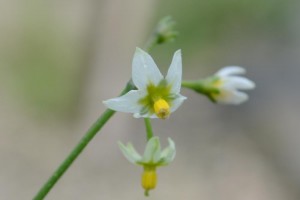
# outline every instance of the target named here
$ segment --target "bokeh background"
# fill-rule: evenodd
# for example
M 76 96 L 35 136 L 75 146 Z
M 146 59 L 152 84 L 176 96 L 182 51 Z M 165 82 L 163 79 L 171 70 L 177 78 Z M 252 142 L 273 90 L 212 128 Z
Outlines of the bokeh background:
M 299 90 L 300 80 L 300 1 L 284 0 L 190 0 L 182 1 L 166 0 L 162 1 L 116 0 L 111 1 L 97 0 L 0 0 L 0 161 L 0 200 L 10 200 L 31 199 L 99 115 L 105 110 L 102 101 L 117 95 L 131 75 L 131 60 L 136 46 L 142 47 L 159 18 L 170 15 L 176 20 L 180 35 L 176 42 L 156 47 L 151 53 L 163 72 L 167 71 L 173 52 L 179 48 L 183 50 L 184 79 L 205 78 L 225 65 L 239 65 L 247 68 L 247 76 L 257 84 L 257 88 L 249 92 L 250 100 L 239 106 L 223 106 L 213 104 L 206 98 L 185 89 L 181 92 L 189 98 L 167 121 L 153 121 L 153 128 L 165 146 L 167 137 L 172 137 L 177 146 L 177 157 L 171 165 L 158 170 L 159 180 L 157 189 L 150 193 L 150 199 L 259 200 L 300 200 L 300 123 L 300 94 Z M 142 169 L 127 162 L 118 149 L 117 141 L 132 142 L 141 152 L 145 144 L 145 134 L 143 120 L 134 118 L 129 114 L 117 113 L 89 145 L 46 198 L 50 200 L 113 199 L 144 199 L 140 181 Z

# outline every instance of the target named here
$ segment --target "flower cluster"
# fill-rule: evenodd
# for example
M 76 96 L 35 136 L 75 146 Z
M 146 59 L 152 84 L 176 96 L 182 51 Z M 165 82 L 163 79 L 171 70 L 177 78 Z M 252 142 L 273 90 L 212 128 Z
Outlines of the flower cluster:
M 132 62 L 132 81 L 136 89 L 130 91 L 122 96 L 110 99 L 102 102 L 108 107 L 113 110 L 123 112 L 132 113 L 135 118 L 156 118 L 165 119 L 181 105 L 186 98 L 180 94 L 181 86 L 192 89 L 199 93 L 206 95 L 214 102 L 226 104 L 240 104 L 248 99 L 248 95 L 240 90 L 247 90 L 252 89 L 256 86 L 252 81 L 246 78 L 238 76 L 245 73 L 245 69 L 235 66 L 225 67 L 212 76 L 202 80 L 190 81 L 182 81 L 182 67 L 181 50 L 175 52 L 170 66 L 166 76 L 164 77 L 149 54 L 137 47 Z M 119 142 L 119 146 L 127 160 L 136 165 L 141 165 L 144 169 L 141 182 L 147 197 L 149 194 L 149 190 L 156 188 L 157 180 L 156 168 L 160 166 L 164 166 L 172 162 L 176 154 L 175 143 L 169 138 L 169 146 L 161 151 L 159 138 L 152 135 L 152 129 L 149 138 L 147 129 L 147 133 L 148 141 L 143 156 L 137 152 L 131 143 L 125 145 Z
M 144 171 L 142 172 L 141 184 L 145 191 L 145 195 L 149 196 L 149 191 L 155 188 L 157 183 L 157 178 L 156 169 L 161 166 L 165 166 L 171 163 L 175 157 L 176 152 L 174 140 L 168 139 L 169 145 L 162 151 L 159 138 L 153 135 L 150 118 L 167 119 L 171 113 L 177 110 L 186 99 L 186 97 L 180 94 L 181 86 L 195 91 L 206 96 L 215 103 L 232 104 L 236 105 L 244 102 L 248 99 L 248 95 L 241 90 L 255 89 L 255 84 L 250 80 L 241 76 L 246 71 L 242 67 L 234 66 L 226 67 L 220 70 L 214 75 L 202 80 L 190 81 L 182 81 L 182 66 L 181 49 L 175 52 L 166 76 L 163 76 L 151 56 L 140 48 L 136 48 L 132 63 L 132 77 L 124 89 L 121 96 L 103 101 L 108 108 L 103 114 L 87 132 L 87 133 L 62 164 L 53 174 L 40 190 L 34 199 L 39 200 L 44 198 L 56 182 L 60 178 L 95 135 L 116 111 L 132 113 L 135 118 L 144 118 L 146 129 L 147 144 L 143 155 L 140 155 L 135 149 L 131 143 L 125 145 L 119 142 L 119 146 L 126 159 L 134 164 L 142 166 Z M 151 37 L 146 44 L 148 50 L 158 44 L 166 43 L 174 40 L 178 33 L 174 28 L 175 23 L 171 17 L 166 17 L 159 22 Z

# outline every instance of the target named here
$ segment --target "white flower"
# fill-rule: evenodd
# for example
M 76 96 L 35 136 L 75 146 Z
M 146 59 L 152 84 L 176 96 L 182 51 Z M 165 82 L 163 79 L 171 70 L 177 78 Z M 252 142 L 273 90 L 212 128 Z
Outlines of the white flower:
M 144 171 L 142 177 L 141 183 L 145 191 L 145 195 L 148 196 L 148 192 L 156 187 L 157 179 L 156 168 L 160 166 L 165 166 L 172 162 L 175 157 L 176 152 L 175 148 L 175 144 L 170 138 L 168 139 L 169 145 L 168 147 L 161 151 L 160 142 L 158 137 L 152 137 L 147 143 L 143 156 L 136 152 L 136 151 L 130 142 L 126 146 L 119 142 L 119 146 L 124 155 L 127 159 L 129 161 L 134 164 L 140 165 L 144 167 Z
M 163 77 L 150 55 L 144 51 L 138 48 L 136 48 L 132 64 L 132 80 L 138 90 L 132 90 L 120 97 L 107 100 L 103 102 L 107 107 L 113 110 L 123 112 L 134 113 L 134 117 L 139 118 L 139 117 L 160 118 L 166 118 L 179 107 L 186 98 L 180 94 L 181 84 L 182 68 L 181 51 L 179 50 L 174 53 L 173 59 L 166 77 Z
M 172 162 L 175 157 L 176 152 L 175 147 L 175 143 L 169 138 L 168 137 L 169 146 L 167 147 L 162 151 L 161 152 L 160 142 L 158 137 L 152 137 L 147 143 L 143 156 L 142 156 L 136 151 L 131 143 L 128 143 L 126 146 L 120 142 L 119 141 L 119 146 L 127 160 L 134 164 L 145 166 L 151 166 L 155 167 L 160 166 L 164 166 Z
M 248 96 L 246 93 L 239 91 L 242 90 L 247 90 L 254 89 L 255 87 L 255 83 L 248 79 L 237 75 L 244 74 L 246 72 L 244 68 L 236 66 L 228 66 L 218 71 L 213 79 L 212 87 L 216 89 L 217 89 L 218 92 L 214 93 L 211 94 L 211 98 L 213 98 L 216 102 L 224 104 L 236 104 L 234 105 L 240 104 L 248 100 Z

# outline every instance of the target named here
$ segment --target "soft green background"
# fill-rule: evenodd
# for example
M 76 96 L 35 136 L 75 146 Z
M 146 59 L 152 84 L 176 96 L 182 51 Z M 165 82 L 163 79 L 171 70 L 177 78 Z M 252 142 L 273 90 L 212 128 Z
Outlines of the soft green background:
M 291 200 L 299 199 L 300 171 L 299 100 L 300 31 L 299 14 L 300 2 L 288 0 L 234 0 L 138 1 L 50 0 L 45 1 L 31 0 L 1 0 L 0 5 L 0 109 L 0 199 L 31 199 L 43 183 L 74 146 L 88 128 L 104 109 L 102 100 L 116 96 L 130 77 L 132 56 L 136 46 L 142 47 L 158 19 L 169 14 L 178 22 L 176 27 L 181 34 L 174 43 L 157 47 L 151 53 L 162 71 L 167 72 L 173 52 L 181 47 L 183 53 L 184 79 L 204 78 L 226 65 L 239 65 L 247 68 L 247 76 L 257 84 L 257 89 L 249 92 L 250 100 L 238 107 L 214 105 L 205 98 L 187 90 L 181 91 L 189 99 L 167 121 L 154 121 L 154 131 L 166 145 L 166 138 L 171 136 L 177 145 L 177 157 L 172 165 L 159 169 L 159 187 L 151 193 L 150 199 L 170 199 Z M 119 113 L 112 119 L 50 193 L 47 199 L 144 199 L 140 184 L 140 168 L 129 164 L 122 156 L 117 146 L 117 141 L 130 141 L 142 152 L 145 141 L 145 133 L 142 120 L 133 119 L 131 115 Z

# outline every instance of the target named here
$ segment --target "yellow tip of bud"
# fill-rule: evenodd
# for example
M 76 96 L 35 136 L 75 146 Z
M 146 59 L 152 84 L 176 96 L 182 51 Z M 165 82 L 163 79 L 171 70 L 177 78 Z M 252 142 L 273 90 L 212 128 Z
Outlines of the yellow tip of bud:
M 162 119 L 166 119 L 169 116 L 170 112 L 170 107 L 168 103 L 163 99 L 158 99 L 160 100 L 155 101 L 154 106 L 154 110 L 157 116 Z
M 142 186 L 145 190 L 145 194 L 148 194 L 148 191 L 155 188 L 156 186 L 157 181 L 157 177 L 155 169 L 145 169 L 142 175 Z

